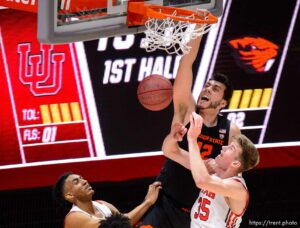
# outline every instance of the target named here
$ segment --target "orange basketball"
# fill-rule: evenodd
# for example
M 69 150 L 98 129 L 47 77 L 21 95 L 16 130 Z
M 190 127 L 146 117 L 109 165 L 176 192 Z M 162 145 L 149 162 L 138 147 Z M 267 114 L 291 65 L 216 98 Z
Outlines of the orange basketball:
M 171 103 L 172 99 L 172 84 L 168 79 L 163 76 L 159 75 L 152 75 L 145 77 L 140 83 L 137 90 L 137 96 L 140 103 L 147 109 L 153 111 L 159 111 L 165 108 Z

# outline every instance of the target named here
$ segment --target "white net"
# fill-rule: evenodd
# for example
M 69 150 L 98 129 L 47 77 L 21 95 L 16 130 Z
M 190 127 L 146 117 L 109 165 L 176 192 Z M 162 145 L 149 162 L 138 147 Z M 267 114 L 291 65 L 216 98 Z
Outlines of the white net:
M 158 49 L 163 50 L 170 54 L 187 54 L 191 48 L 188 44 L 190 39 L 194 39 L 206 33 L 210 30 L 211 24 L 202 24 L 195 26 L 196 25 L 189 22 L 179 21 L 169 18 L 167 18 L 162 20 L 154 18 L 150 18 L 145 24 L 146 28 L 145 34 L 146 36 L 143 45 L 147 52 L 151 52 Z M 194 15 L 184 17 L 187 18 L 194 19 Z M 175 10 L 172 16 L 176 16 L 176 12 Z

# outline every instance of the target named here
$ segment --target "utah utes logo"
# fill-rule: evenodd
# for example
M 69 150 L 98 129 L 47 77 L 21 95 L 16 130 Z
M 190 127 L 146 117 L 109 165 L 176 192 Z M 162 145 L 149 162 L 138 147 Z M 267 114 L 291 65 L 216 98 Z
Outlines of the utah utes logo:
M 21 82 L 25 85 L 29 85 L 31 93 L 36 96 L 53 95 L 58 93 L 62 86 L 62 77 L 63 63 L 65 59 L 65 53 L 52 53 L 53 45 L 41 44 L 41 54 L 29 54 L 31 50 L 31 45 L 28 43 L 18 44 L 19 62 L 19 78 Z
M 273 43 L 265 39 L 258 37 L 243 37 L 245 38 L 236 39 L 229 41 L 229 45 L 233 48 L 234 56 L 237 61 L 238 65 L 250 73 L 262 73 L 266 72 L 270 70 L 278 54 L 279 47 Z

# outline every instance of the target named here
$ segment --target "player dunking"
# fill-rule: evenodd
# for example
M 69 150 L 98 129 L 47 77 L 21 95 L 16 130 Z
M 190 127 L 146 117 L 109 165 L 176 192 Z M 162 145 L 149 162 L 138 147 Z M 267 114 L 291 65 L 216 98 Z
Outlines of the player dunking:
M 244 213 L 247 207 L 249 200 L 249 194 L 244 180 L 240 174 L 254 167 L 259 163 L 259 154 L 253 143 L 245 136 L 241 134 L 234 137 L 231 143 L 227 146 L 223 146 L 220 154 L 215 159 L 215 174 L 210 175 L 201 157 L 197 140 L 203 125 L 203 118 L 194 112 L 190 116 L 190 126 L 187 134 L 188 142 L 188 152 L 179 148 L 172 151 L 164 151 L 164 155 L 191 170 L 195 183 L 201 190 L 198 198 L 195 202 L 191 214 L 191 228 L 199 228 L 203 227 L 212 228 L 239 227 Z M 174 140 L 173 135 L 181 131 L 181 124 L 174 124 L 169 135 L 165 139 L 164 144 Z
M 178 147 L 178 141 L 183 141 L 180 146 L 187 151 L 187 142 L 183 137 L 186 133 L 185 125 L 189 122 L 189 117 L 192 112 L 197 111 L 203 118 L 203 126 L 202 131 L 197 139 L 200 146 L 202 155 L 205 159 L 214 158 L 220 153 L 222 146 L 228 145 L 234 135 L 240 134 L 239 128 L 228 120 L 218 112 L 226 106 L 232 94 L 232 87 L 227 77 L 221 74 L 215 74 L 205 85 L 198 98 L 197 103 L 193 98 L 191 91 L 193 78 L 192 71 L 192 67 L 197 55 L 201 39 L 201 37 L 190 41 L 191 50 L 188 54 L 183 56 L 180 62 L 173 89 L 173 94 L 174 114 L 172 124 L 181 123 L 181 131 L 176 132 L 173 136 L 175 140 L 164 143 L 164 151 L 172 151 Z M 163 189 L 158 200 L 150 211 L 146 215 L 143 219 L 143 224 L 150 224 L 156 228 L 186 228 L 190 227 L 190 211 L 198 195 L 199 190 L 195 184 L 190 171 L 172 160 L 167 159 L 160 174 L 157 179 L 162 182 Z M 207 160 L 208 165 L 213 165 L 213 160 Z

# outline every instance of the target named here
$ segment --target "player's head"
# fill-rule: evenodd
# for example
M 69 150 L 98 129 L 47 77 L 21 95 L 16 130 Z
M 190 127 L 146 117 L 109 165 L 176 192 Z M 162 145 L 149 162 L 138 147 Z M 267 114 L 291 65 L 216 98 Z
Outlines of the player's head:
M 69 202 L 65 200 L 64 195 L 64 185 L 67 178 L 72 174 L 74 173 L 70 172 L 66 172 L 58 178 L 54 186 L 53 185 L 52 193 L 54 200 L 61 205 L 64 205 Z
M 255 167 L 259 162 L 259 153 L 257 149 L 251 140 L 244 135 L 242 134 L 240 135 L 234 136 L 233 139 L 235 141 L 240 145 L 242 151 L 241 152 L 239 158 L 238 158 L 241 163 L 240 170 L 240 172 L 243 172 L 251 169 Z
M 121 214 L 117 213 L 115 214 L 114 214 L 109 217 L 108 217 L 104 220 L 102 220 L 100 226 L 99 224 L 99 228 L 131 228 L 130 221 L 129 223 L 129 218 Z
M 80 175 L 74 174 L 72 172 L 68 172 L 59 177 L 53 189 L 53 193 L 54 197 L 56 200 L 61 202 L 66 201 L 70 203 L 76 203 L 77 200 L 91 200 L 94 193 L 94 191 L 86 180 L 81 177 Z
M 246 171 L 253 168 L 258 164 L 259 160 L 259 154 L 255 146 L 250 139 L 248 139 L 245 135 L 241 134 L 240 135 L 234 136 L 232 142 L 227 146 L 223 146 L 220 155 L 217 156 L 215 160 L 219 168 L 223 170 L 232 169 L 236 170 L 236 173 Z
M 233 91 L 233 87 L 232 83 L 229 79 L 228 76 L 225 75 L 220 73 L 216 73 L 210 80 L 213 80 L 221 83 L 225 85 L 225 87 L 223 98 L 224 99 L 225 99 L 228 103 L 232 95 Z
M 233 87 L 229 79 L 226 75 L 218 73 L 216 73 L 212 78 L 208 80 L 201 92 L 198 98 L 197 105 L 199 108 L 204 109 L 217 109 L 217 112 L 218 111 L 226 107 L 232 95 L 233 91 Z

